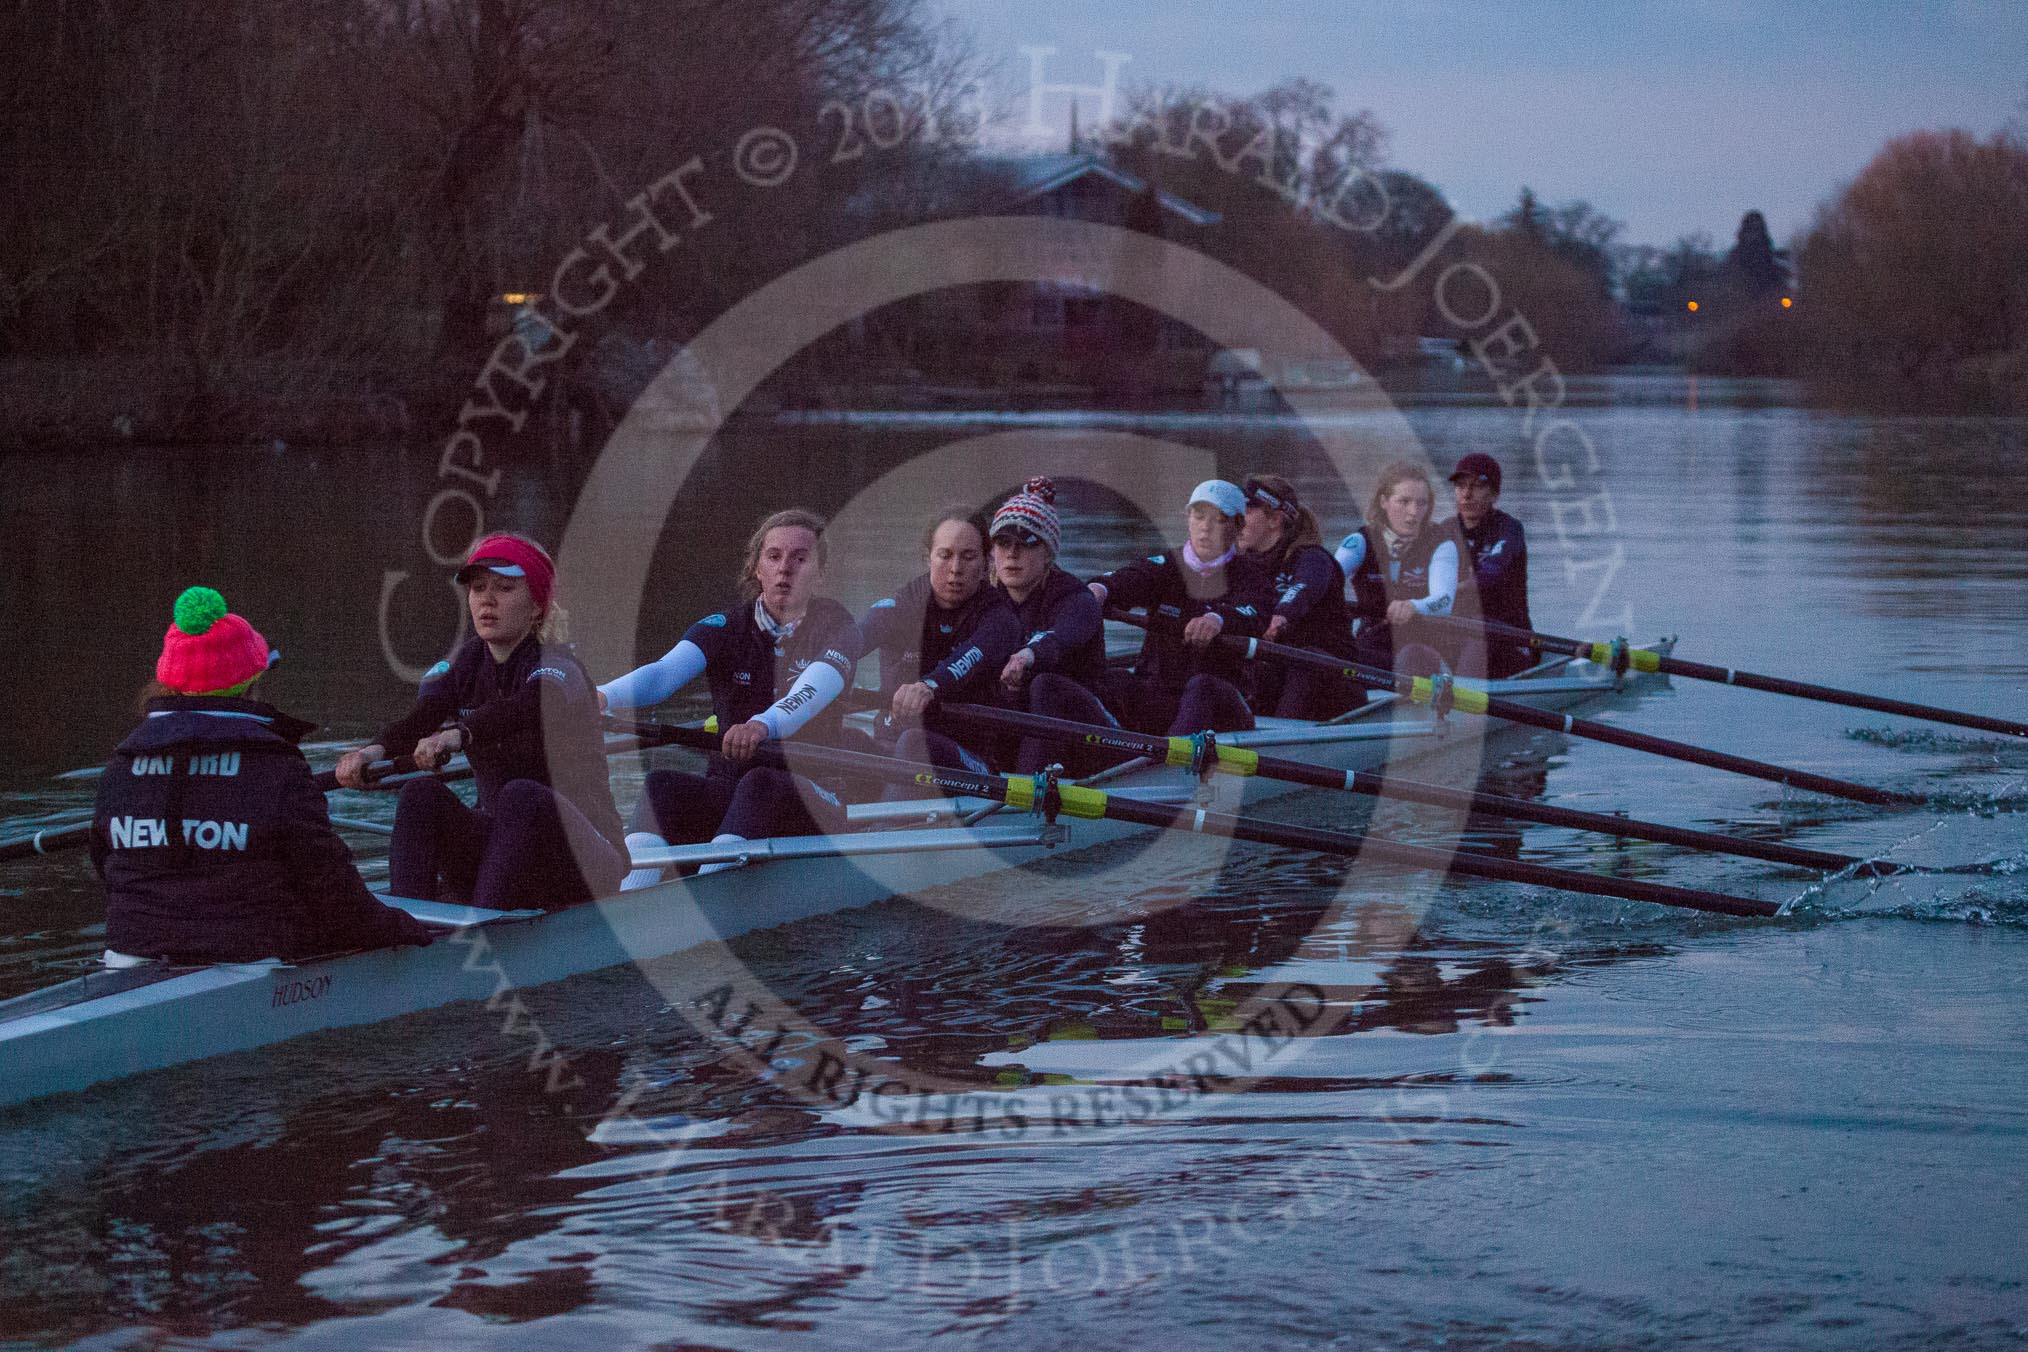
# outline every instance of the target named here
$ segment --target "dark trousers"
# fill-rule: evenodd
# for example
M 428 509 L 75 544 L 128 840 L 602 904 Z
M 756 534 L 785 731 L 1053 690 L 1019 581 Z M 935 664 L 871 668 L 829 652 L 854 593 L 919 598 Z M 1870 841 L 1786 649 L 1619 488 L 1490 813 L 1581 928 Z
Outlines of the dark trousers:
M 1256 664 L 1255 706 L 1280 718 L 1320 721 L 1334 717 L 1364 702 L 1363 690 L 1354 683 L 1332 672 L 1265 659 Z
M 1097 695 L 1080 683 L 1058 673 L 1044 673 L 1033 676 L 1026 689 L 1027 711 L 1040 716 L 1116 728 L 1121 725 Z M 1127 758 L 1118 754 L 1086 751 L 1071 743 L 1031 736 L 1021 737 L 1013 760 L 1016 773 L 1033 774 L 1052 764 L 1062 764 L 1070 776 L 1080 779 Z
M 1045 672 L 1030 683 L 1029 709 L 1039 715 L 1169 736 L 1183 736 L 1198 732 L 1249 730 L 1256 726 L 1252 711 L 1240 690 L 1224 678 L 1201 674 L 1190 677 L 1180 691 L 1153 689 L 1128 677 L 1110 677 L 1106 683 L 1107 699 L 1102 700 L 1090 690 L 1064 677 Z M 1062 762 L 1073 777 L 1082 777 L 1130 758 L 1117 753 L 1087 753 L 1064 743 L 1031 737 L 1023 739 L 1017 752 L 1016 770 L 1030 774 L 1053 762 Z M 1120 708 L 1122 717 L 1115 717 L 1110 708 Z
M 531 906 L 553 909 L 615 892 L 626 865 L 622 851 L 599 833 L 576 807 L 545 785 L 526 779 L 509 780 L 485 812 L 466 806 L 441 780 L 423 779 L 406 783 L 400 794 L 390 852 L 390 889 L 398 896 L 424 900 L 467 900 L 474 906 L 503 910 Z
M 705 842 L 722 833 L 750 840 L 789 835 L 831 834 L 845 829 L 845 812 L 837 795 L 812 781 L 773 767 L 753 766 L 737 776 L 657 770 L 648 773 L 629 830 L 651 831 L 673 844 Z

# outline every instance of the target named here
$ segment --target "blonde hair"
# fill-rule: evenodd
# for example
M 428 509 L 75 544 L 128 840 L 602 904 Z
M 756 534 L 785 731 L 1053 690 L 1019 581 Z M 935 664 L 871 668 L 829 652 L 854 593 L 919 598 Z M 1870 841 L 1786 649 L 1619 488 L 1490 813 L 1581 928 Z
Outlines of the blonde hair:
M 775 512 L 762 520 L 752 533 L 747 543 L 737 582 L 738 590 L 743 602 L 749 605 L 760 597 L 761 591 L 756 572 L 767 535 L 777 528 L 800 528 L 810 530 L 816 538 L 815 560 L 820 571 L 826 567 L 827 549 L 824 536 L 828 523 L 821 515 L 805 509 L 792 508 Z
M 1434 494 L 1430 478 L 1421 466 L 1409 461 L 1396 461 L 1388 464 L 1382 470 L 1367 510 L 1366 523 L 1378 531 L 1387 525 L 1382 503 L 1399 484 L 1412 480 L 1420 482 L 1430 494 L 1433 508 Z

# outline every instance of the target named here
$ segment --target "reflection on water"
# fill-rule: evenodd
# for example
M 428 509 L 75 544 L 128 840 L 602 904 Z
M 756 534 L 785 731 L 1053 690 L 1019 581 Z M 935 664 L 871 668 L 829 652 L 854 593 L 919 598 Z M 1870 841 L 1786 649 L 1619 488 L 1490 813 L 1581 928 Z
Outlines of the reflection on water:
M 294 1338 L 370 1346 L 490 1338 L 761 1346 L 974 1335 L 1023 1344 L 1275 1341 L 2010 1345 L 2022 1321 L 2028 964 L 2028 755 L 2019 746 L 1681 681 L 1613 720 L 1865 782 L 1958 794 L 1959 807 L 1881 813 L 1548 735 L 1503 740 L 1488 787 L 1515 796 L 1931 864 L 2000 859 L 1995 872 L 1817 888 L 1797 917 L 1765 925 L 1463 881 L 1411 916 L 1380 871 L 1341 897 L 1342 864 L 1241 846 L 1211 872 L 1170 864 L 1090 926 L 1004 926 L 902 901 L 743 940 L 734 955 L 831 1040 L 968 1091 L 910 1102 L 901 1131 L 866 1103 L 825 1103 L 790 1087 L 822 1045 L 785 1039 L 766 1078 L 630 969 L 525 993 L 526 1019 L 573 1058 L 559 1082 L 528 1068 L 528 1029 L 467 1006 L 158 1074 L 0 1115 L 0 1336 L 45 1342 Z M 1579 382 L 1572 400 L 1598 446 L 1638 637 L 1678 632 L 1684 655 L 1991 712 L 2019 707 L 2028 681 L 2024 424 L 1799 412 L 1774 387 L 1654 376 Z M 5 675 L 0 774 L 7 814 L 63 817 L 89 805 L 90 782 L 53 777 L 104 757 L 180 586 L 213 580 L 289 654 L 275 693 L 343 739 L 400 704 L 374 622 L 384 568 L 437 576 L 419 541 L 434 459 L 387 454 L 9 460 L 0 555 L 18 622 L 52 641 Z M 750 519 L 794 494 L 823 509 L 964 425 L 739 427 L 709 454 L 660 542 L 639 643 L 658 650 L 716 601 Z M 1569 633 L 1592 598 L 1597 540 L 1558 535 L 1560 493 L 1530 466 L 1517 414 L 1471 396 L 1408 409 L 1435 462 L 1486 449 L 1509 465 L 1504 505 L 1529 523 L 1540 621 Z M 1789 899 L 1812 881 L 1795 871 L 1475 817 L 1465 843 L 1505 857 Z M 78 858 L 0 866 L 0 991 L 97 947 L 97 893 Z M 1144 431 L 1208 450 L 1221 473 L 1291 470 L 1332 530 L 1348 529 L 1363 495 L 1286 424 L 1206 421 Z M 913 512 L 859 511 L 833 589 L 862 601 L 912 567 Z M 1124 497 L 1068 486 L 1068 564 L 1090 570 L 1161 534 Z M 492 522 L 555 537 L 570 484 L 551 466 L 511 466 Z M 1356 828 L 1372 805 L 1303 794 L 1272 805 L 1284 819 Z M 444 616 L 418 604 L 391 636 L 411 659 L 442 639 Z M 1037 904 L 1083 901 L 1073 869 L 1029 876 Z M 1289 1021 L 1250 1026 L 1258 996 L 1286 994 Z M 1031 429 L 1053 455 L 1078 436 L 1061 419 Z M 1387 829 L 1414 839 L 1429 823 L 1389 805 Z M 346 794 L 340 811 L 384 819 L 386 800 Z

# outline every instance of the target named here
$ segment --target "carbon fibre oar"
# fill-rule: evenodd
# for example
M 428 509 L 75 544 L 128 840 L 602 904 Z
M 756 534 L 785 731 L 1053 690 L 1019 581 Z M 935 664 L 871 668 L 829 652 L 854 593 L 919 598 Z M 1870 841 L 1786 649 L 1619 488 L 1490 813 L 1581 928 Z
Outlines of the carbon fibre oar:
M 0 844 L 0 862 L 59 852 L 83 846 L 89 841 L 92 822 L 84 821 L 67 826 L 47 829 Z M 467 779 L 473 773 L 468 765 L 451 766 L 439 772 L 417 771 L 412 758 L 406 756 L 371 763 L 365 771 L 375 788 L 393 788 L 415 777 L 427 776 L 445 780 Z M 314 777 L 317 787 L 327 793 L 338 788 L 334 771 L 318 772 Z
M 1755 917 L 1776 916 L 1780 906 L 1763 900 L 1555 868 L 1462 851 L 1449 852 L 1372 836 L 1271 822 L 1195 808 L 1148 803 L 1073 784 L 1048 785 L 1037 777 L 992 775 L 915 764 L 874 755 L 797 742 L 764 744 L 755 756 L 765 764 L 796 769 L 823 767 L 858 775 L 995 800 L 1018 809 L 1052 811 L 1082 819 L 1104 818 L 1166 829 L 1177 829 L 1341 856 L 1359 855 L 1406 866 L 1716 913 Z M 629 723 L 608 718 L 608 726 L 639 735 L 643 745 L 674 744 L 708 751 L 718 749 L 720 738 L 704 729 Z
M 2019 737 L 2028 737 L 2028 724 L 1701 663 L 1625 646 L 1623 641 L 1592 643 L 1521 629 L 1489 621 L 1472 621 L 1451 617 L 1431 617 L 1450 625 L 1479 629 L 1543 652 L 1555 652 L 1583 658 L 1610 667 L 1621 654 L 1631 670 L 1661 673 Z
M 1234 776 L 1254 776 L 1372 796 L 1392 796 L 1414 802 L 1673 845 L 1830 872 L 1858 867 L 1871 876 L 1922 871 L 1918 867 L 1887 860 L 1871 859 L 1561 807 L 1483 792 L 1461 790 L 1362 771 L 1344 771 L 1264 754 L 1248 748 L 1214 742 L 1207 768 Z M 1200 744 L 1191 737 L 1166 737 L 983 706 L 939 704 L 940 715 L 987 727 L 1026 733 L 1056 741 L 1147 757 L 1177 767 L 1193 767 L 1200 754 Z
M 1250 658 L 1267 657 L 1332 673 L 1369 688 L 1393 691 L 1419 704 L 1446 703 L 1464 712 L 1484 715 L 1779 783 L 1793 788 L 1875 805 L 1918 805 L 1928 801 L 1922 796 L 1877 788 L 1755 760 L 1532 707 L 1432 678 L 1404 676 L 1307 650 L 1261 640 L 1220 635 L 1215 641 Z M 1149 619 L 1108 608 L 1105 617 L 1144 629 L 1151 627 Z

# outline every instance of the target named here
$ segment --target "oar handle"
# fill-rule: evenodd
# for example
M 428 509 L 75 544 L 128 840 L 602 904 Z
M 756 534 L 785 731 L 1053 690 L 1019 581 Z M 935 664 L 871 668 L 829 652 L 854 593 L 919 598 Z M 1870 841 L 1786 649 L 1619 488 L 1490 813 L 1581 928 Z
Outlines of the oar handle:
M 397 757 L 371 762 L 365 767 L 363 774 L 370 788 L 393 776 L 411 774 L 419 770 L 411 754 Z M 319 789 L 327 793 L 347 786 L 339 784 L 334 770 L 325 770 L 315 774 L 314 781 Z M 442 768 L 445 777 L 449 777 L 456 772 L 448 764 Z

